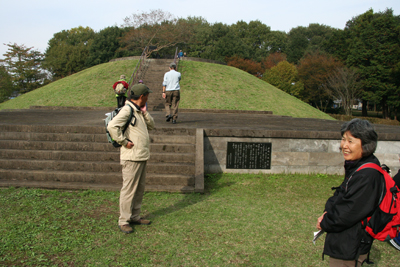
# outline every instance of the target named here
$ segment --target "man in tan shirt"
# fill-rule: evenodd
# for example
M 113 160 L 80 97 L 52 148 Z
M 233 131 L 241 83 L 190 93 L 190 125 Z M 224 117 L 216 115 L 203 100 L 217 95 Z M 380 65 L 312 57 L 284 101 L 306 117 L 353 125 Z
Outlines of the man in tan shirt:
M 120 111 L 117 116 L 110 121 L 107 128 L 112 138 L 121 145 L 120 157 L 122 168 L 123 185 L 120 194 L 120 215 L 118 224 L 121 231 L 128 234 L 133 232 L 133 228 L 129 224 L 149 225 L 151 222 L 140 217 L 141 207 L 145 185 L 146 171 L 147 161 L 150 157 L 150 140 L 148 130 L 154 129 L 154 120 L 147 111 L 146 104 L 149 95 L 152 91 L 144 84 L 137 84 L 132 87 L 130 97 L 126 104 Z M 132 120 L 123 134 L 122 130 L 130 116 L 131 107 L 133 111 Z

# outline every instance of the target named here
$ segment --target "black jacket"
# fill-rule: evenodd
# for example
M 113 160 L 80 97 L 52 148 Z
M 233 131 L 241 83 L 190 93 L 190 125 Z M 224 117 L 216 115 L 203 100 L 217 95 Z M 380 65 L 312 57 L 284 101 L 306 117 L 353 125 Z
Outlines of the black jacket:
M 400 169 L 397 174 L 393 177 L 393 179 L 398 187 L 400 188 Z
M 324 254 L 328 255 L 334 258 L 345 260 L 356 260 L 359 255 L 368 253 L 371 248 L 373 240 L 362 227 L 361 223 L 366 217 L 371 216 L 374 210 L 378 206 L 384 184 L 384 180 L 382 174 L 374 169 L 368 168 L 355 172 L 361 165 L 372 162 L 380 166 L 380 162 L 373 154 L 354 162 L 345 162 L 345 177 L 343 183 L 336 190 L 333 196 L 328 199 L 325 206 L 326 213 L 320 225 L 320 227 L 327 232 L 324 249 Z

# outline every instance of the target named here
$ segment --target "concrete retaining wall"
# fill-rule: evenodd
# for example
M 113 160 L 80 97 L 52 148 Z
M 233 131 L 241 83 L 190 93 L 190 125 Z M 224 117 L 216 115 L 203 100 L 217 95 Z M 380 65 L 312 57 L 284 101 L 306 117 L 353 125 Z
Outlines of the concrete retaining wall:
M 260 138 L 217 136 L 206 136 L 204 140 L 204 173 L 219 173 L 223 172 L 232 173 L 299 173 L 344 174 L 343 166 L 344 160 L 339 150 L 340 144 L 340 139 L 319 139 L 297 138 Z M 261 142 L 271 143 L 272 148 L 271 159 L 271 169 L 266 170 L 252 169 L 226 169 L 227 142 L 248 142 L 263 143 Z M 375 155 L 378 157 L 382 164 L 388 165 L 391 169 L 393 174 L 397 173 L 400 166 L 398 153 L 400 153 L 400 141 L 379 141 Z

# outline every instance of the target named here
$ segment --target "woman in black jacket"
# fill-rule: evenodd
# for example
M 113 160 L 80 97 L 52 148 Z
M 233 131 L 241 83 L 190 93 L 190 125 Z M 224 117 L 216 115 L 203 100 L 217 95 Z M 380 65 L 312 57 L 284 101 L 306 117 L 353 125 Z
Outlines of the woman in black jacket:
M 326 203 L 324 212 L 322 216 L 318 218 L 317 224 L 317 228 L 327 232 L 323 254 L 330 256 L 329 266 L 361 266 L 366 259 L 371 248 L 373 240 L 362 227 L 361 221 L 372 215 L 373 212 L 378 205 L 383 188 L 383 175 L 375 169 L 367 168 L 357 171 L 358 168 L 367 163 L 374 163 L 380 166 L 379 160 L 373 155 L 377 145 L 377 135 L 372 125 L 366 120 L 354 119 L 349 122 L 344 123 L 341 128 L 341 132 L 342 138 L 340 148 L 344 158 L 345 177 L 343 182 L 336 190 L 333 196 L 329 198 Z

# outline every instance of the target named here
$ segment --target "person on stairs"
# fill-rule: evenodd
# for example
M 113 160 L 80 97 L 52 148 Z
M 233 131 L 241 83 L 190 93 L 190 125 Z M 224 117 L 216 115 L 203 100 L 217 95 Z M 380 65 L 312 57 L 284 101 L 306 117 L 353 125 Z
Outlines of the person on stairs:
M 178 109 L 180 98 L 180 87 L 181 73 L 177 72 L 175 63 L 171 63 L 169 67 L 169 72 L 165 73 L 163 81 L 163 91 L 162 96 L 165 100 L 166 120 L 168 123 L 172 118 L 172 123 L 175 124 L 178 117 Z
M 116 95 L 115 95 L 117 99 L 117 107 L 119 108 L 124 106 L 127 96 L 127 91 L 129 87 L 129 85 L 126 79 L 126 77 L 125 75 L 121 75 L 119 80 L 115 83 L 114 82 L 113 88 Z

